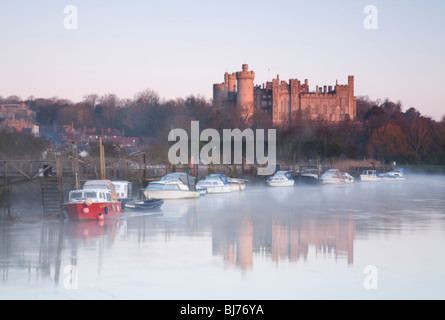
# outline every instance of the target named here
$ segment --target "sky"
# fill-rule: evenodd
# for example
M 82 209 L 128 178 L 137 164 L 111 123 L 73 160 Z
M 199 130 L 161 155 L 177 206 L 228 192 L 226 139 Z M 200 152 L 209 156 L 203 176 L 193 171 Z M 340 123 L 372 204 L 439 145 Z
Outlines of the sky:
M 188 0 L 136 1 L 17 0 L 0 2 L 0 96 L 16 95 L 24 99 L 31 96 L 48 98 L 56 96 L 78 102 L 87 94 L 94 93 L 101 95 L 113 93 L 120 98 L 133 98 L 137 92 L 150 88 L 166 99 L 184 98 L 193 94 L 211 99 L 213 84 L 223 82 L 225 72 L 237 72 L 245 62 L 255 73 L 255 84 L 261 84 L 279 75 L 281 80 L 307 79 L 311 90 L 324 85 L 347 84 L 348 75 L 355 75 L 355 95 L 402 102 L 404 111 L 413 106 L 424 115 L 440 120 L 445 113 L 445 0 L 411 1 L 350 0 L 310 1 L 285 0 L 265 1 L 209 1 Z M 367 5 L 373 5 L 377 12 L 375 29 L 364 28 L 370 12 L 363 12 Z M 70 5 L 77 9 L 77 20 L 73 19 L 73 10 L 63 11 Z M 77 29 L 70 29 L 73 21 L 77 21 Z

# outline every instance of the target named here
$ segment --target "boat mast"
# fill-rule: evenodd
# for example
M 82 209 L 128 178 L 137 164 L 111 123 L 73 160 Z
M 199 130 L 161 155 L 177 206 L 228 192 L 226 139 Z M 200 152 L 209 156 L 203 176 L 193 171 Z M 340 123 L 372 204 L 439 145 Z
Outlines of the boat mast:
M 106 179 L 105 165 L 104 148 L 102 142 L 102 137 L 99 137 L 99 141 L 100 155 L 100 167 L 101 179 L 104 180 Z

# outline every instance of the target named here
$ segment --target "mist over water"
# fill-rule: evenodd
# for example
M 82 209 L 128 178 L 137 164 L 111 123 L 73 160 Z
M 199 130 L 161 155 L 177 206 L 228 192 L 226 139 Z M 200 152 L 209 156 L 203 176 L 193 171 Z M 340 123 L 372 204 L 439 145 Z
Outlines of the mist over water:
M 86 222 L 64 221 L 15 222 L 0 221 L 0 299 L 280 299 L 445 299 L 445 288 L 443 243 L 445 239 L 445 176 L 410 175 L 407 181 L 369 183 L 359 182 L 352 185 L 298 185 L 286 188 L 271 188 L 261 185 L 248 185 L 243 192 L 226 194 L 209 194 L 199 199 L 166 201 L 160 210 L 148 213 L 125 212 L 120 219 Z M 378 269 L 378 289 L 364 288 L 365 267 L 372 265 Z M 70 266 L 74 266 L 77 272 L 77 288 L 67 287 Z

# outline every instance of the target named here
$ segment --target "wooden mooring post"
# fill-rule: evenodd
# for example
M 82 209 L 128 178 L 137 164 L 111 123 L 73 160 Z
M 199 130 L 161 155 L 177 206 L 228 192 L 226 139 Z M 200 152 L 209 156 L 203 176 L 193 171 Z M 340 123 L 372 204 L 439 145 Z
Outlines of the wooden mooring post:
M 8 162 L 4 160 L 3 167 L 3 175 L 4 175 L 2 183 L 3 183 L 0 187 L 0 202 L 2 210 L 2 215 L 4 219 L 9 219 L 10 217 L 11 212 L 10 195 L 10 189 L 8 175 Z

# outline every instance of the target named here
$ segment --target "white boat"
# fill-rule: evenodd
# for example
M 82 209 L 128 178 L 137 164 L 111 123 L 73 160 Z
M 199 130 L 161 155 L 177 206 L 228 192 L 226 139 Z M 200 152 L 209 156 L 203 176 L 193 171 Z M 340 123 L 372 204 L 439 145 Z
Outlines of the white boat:
M 365 170 L 361 173 L 360 178 L 360 180 L 366 182 L 372 182 L 381 181 L 382 179 L 376 170 Z
M 345 180 L 342 173 L 339 169 L 330 169 L 327 171 L 321 176 L 322 184 L 344 184 L 345 182 Z
M 271 187 L 283 187 L 294 186 L 295 182 L 290 171 L 277 171 L 275 174 L 266 181 L 266 184 Z
M 175 199 L 200 198 L 200 191 L 197 190 L 195 184 L 195 178 L 185 173 L 175 172 L 177 173 L 171 173 L 164 176 L 158 181 L 154 181 L 149 183 L 147 187 L 141 190 L 147 199 Z
M 122 203 L 126 203 L 127 202 L 132 201 L 132 186 L 133 188 L 132 182 L 126 181 L 112 181 L 113 185 L 114 183 L 116 193 L 118 198 Z
M 406 180 L 406 170 L 402 168 L 400 169 L 394 169 L 386 173 L 380 175 L 381 179 L 384 181 L 391 181 Z
M 342 173 L 345 183 L 354 183 L 355 181 L 354 177 L 352 177 L 349 173 L 343 172 Z
M 226 175 L 222 174 L 209 174 L 211 175 L 207 176 L 205 180 L 202 180 L 197 183 L 197 188 L 200 189 L 205 189 L 207 193 L 211 194 L 218 193 L 228 193 L 234 191 L 235 188 L 229 183 L 227 178 Z
M 230 185 L 231 185 L 232 191 L 241 191 L 245 189 L 246 183 L 244 183 L 248 180 L 243 179 L 229 178 L 227 179 Z

